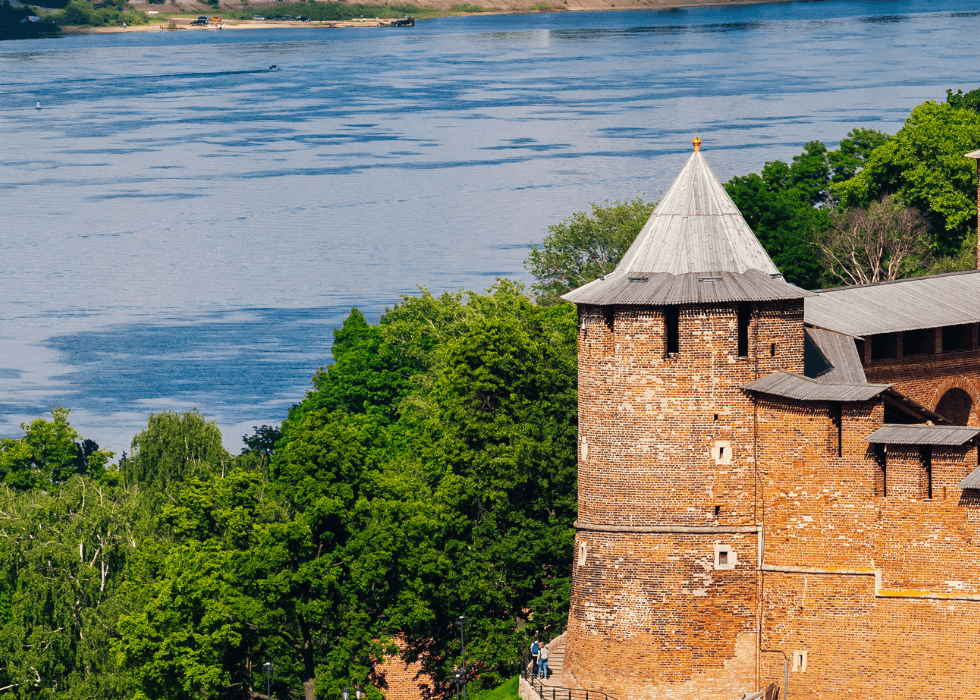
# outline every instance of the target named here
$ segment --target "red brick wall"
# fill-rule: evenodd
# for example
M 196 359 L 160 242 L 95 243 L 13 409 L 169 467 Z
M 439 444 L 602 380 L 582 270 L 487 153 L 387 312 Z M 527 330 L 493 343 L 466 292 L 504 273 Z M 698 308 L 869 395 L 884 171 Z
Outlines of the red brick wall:
M 431 696 L 432 688 L 431 678 L 422 672 L 422 667 L 420 663 L 407 663 L 399 656 L 385 657 L 383 661 L 375 666 L 375 672 L 387 684 L 382 689 L 387 700 L 425 700 Z M 399 648 L 404 650 L 404 645 L 396 639 Z
M 917 446 L 887 446 L 887 496 L 883 495 L 881 468 L 873 449 L 861 440 L 880 424 L 884 412 L 880 403 L 844 404 L 842 456 L 826 444 L 834 413 L 829 404 L 760 400 L 759 423 L 760 464 L 765 540 L 761 593 L 763 649 L 777 650 L 791 657 L 795 651 L 807 651 L 807 670 L 790 673 L 790 698 L 819 698 L 978 697 L 977 655 L 964 649 L 980 641 L 980 569 L 972 564 L 980 543 L 980 505 L 973 494 L 955 486 L 978 465 L 976 447 L 932 447 L 932 499 L 927 499 L 928 478 Z M 783 655 L 763 651 L 759 684 L 783 680 Z M 942 596 L 978 596 L 976 601 L 950 600 Z
M 964 351 L 942 355 L 919 355 L 891 360 L 871 362 L 865 365 L 865 372 L 869 382 L 892 384 L 895 389 L 912 398 L 931 410 L 935 410 L 943 395 L 952 388 L 961 388 L 970 396 L 972 403 L 968 425 L 980 427 L 980 414 L 977 409 L 980 404 L 980 351 Z
M 980 697 L 980 566 L 980 495 L 955 488 L 979 464 L 976 447 L 932 447 L 932 496 L 918 447 L 888 446 L 885 471 L 875 446 L 863 441 L 884 421 L 881 399 L 863 403 L 800 402 L 747 395 L 740 387 L 779 368 L 802 373 L 802 305 L 773 303 L 756 309 L 750 329 L 750 358 L 738 358 L 735 305 L 680 308 L 681 346 L 677 357 L 666 357 L 662 311 L 654 308 L 580 309 L 580 381 L 579 528 L 563 682 L 629 699 L 723 700 L 783 678 L 783 653 L 807 652 L 807 668 L 791 673 L 791 698 Z M 868 381 L 889 383 L 931 409 L 952 386 L 964 389 L 972 398 L 970 425 L 979 425 L 980 353 L 964 352 L 868 364 Z M 715 569 L 714 546 L 729 545 L 738 557 L 735 570 Z M 724 465 L 712 457 L 718 441 L 727 441 L 732 459 Z M 756 525 L 764 529 L 763 565 L 760 571 L 757 534 L 743 531 Z
M 758 505 L 753 456 L 754 406 L 740 386 L 777 369 L 803 372 L 802 302 L 757 304 L 749 328 L 749 357 L 738 357 L 736 304 L 680 308 L 680 353 L 667 356 L 663 309 L 618 307 L 613 310 L 584 307 L 580 310 L 579 377 L 580 423 L 578 547 L 586 545 L 586 564 L 574 566 L 568 641 L 563 674 L 581 685 L 628 697 L 700 697 L 708 688 L 714 696 L 738 696 L 754 687 L 756 671 L 758 535 L 724 530 L 754 525 Z M 722 532 L 601 532 L 594 526 L 719 528 Z M 715 544 L 732 546 L 738 563 L 733 571 L 714 569 Z
M 758 535 L 733 533 L 699 534 L 598 532 L 579 530 L 564 670 L 587 688 L 601 689 L 619 698 L 654 697 L 669 691 L 675 697 L 686 684 L 714 697 L 740 697 L 755 684 Z M 714 544 L 729 545 L 734 554 L 735 567 L 731 570 L 715 570 Z M 587 549 L 584 564 L 581 557 L 583 543 Z

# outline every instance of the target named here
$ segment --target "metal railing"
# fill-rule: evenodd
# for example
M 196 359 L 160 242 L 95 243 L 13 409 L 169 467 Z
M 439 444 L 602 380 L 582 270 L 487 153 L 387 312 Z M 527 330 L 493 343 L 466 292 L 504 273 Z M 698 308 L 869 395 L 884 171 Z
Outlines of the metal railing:
M 520 675 L 530 686 L 541 700 L 619 700 L 613 696 L 601 691 L 569 688 L 564 686 L 546 685 L 535 675 L 534 662 L 530 650 L 526 649 L 522 657 Z M 564 625 L 563 628 L 561 634 L 564 634 Z
M 575 689 L 559 686 L 550 685 L 546 686 L 538 678 L 526 678 L 531 687 L 542 700 L 617 700 L 615 697 L 603 692 L 599 691 L 584 689 Z

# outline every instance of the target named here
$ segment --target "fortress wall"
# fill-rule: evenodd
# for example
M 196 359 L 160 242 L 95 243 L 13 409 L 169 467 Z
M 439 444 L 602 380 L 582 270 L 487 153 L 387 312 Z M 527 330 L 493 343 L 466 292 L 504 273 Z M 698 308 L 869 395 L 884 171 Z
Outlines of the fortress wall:
M 582 522 L 621 525 L 751 523 L 754 516 L 753 433 L 753 406 L 741 386 L 778 368 L 802 372 L 802 303 L 760 304 L 749 328 L 750 354 L 759 346 L 759 356 L 739 357 L 736 304 L 713 307 L 680 306 L 679 315 L 680 351 L 674 357 L 667 354 L 663 308 L 583 307 L 580 311 L 579 360 L 579 518 Z
M 972 564 L 980 539 L 980 498 L 954 486 L 976 467 L 977 448 L 932 447 L 932 500 L 928 497 L 928 475 L 918 446 L 889 446 L 884 473 L 873 448 L 862 441 L 882 421 L 882 404 L 843 404 L 841 454 L 837 454 L 835 411 L 829 404 L 760 399 L 760 470 L 764 484 L 765 567 L 796 567 L 797 572 L 762 571 L 762 648 L 761 659 L 761 686 L 773 680 L 783 684 L 783 653 L 807 652 L 806 667 L 790 674 L 790 698 L 822 698 L 977 697 L 978 665 L 974 654 L 980 633 L 980 601 L 937 599 L 946 596 L 980 596 L 980 569 Z
M 842 404 L 840 413 L 843 427 L 838 448 L 837 409 L 826 402 L 802 402 L 759 396 L 759 454 L 763 504 L 760 508 L 760 521 L 765 529 L 765 562 L 782 566 L 865 567 L 873 565 L 877 506 L 874 495 L 881 493 L 881 471 L 872 447 L 860 440 L 879 426 L 883 410 L 880 404 Z
M 383 690 L 386 700 L 424 700 L 432 695 L 433 685 L 431 677 L 422 672 L 422 664 L 417 662 L 407 663 L 400 656 L 385 656 L 381 662 L 376 665 L 374 671 L 379 677 L 383 678 L 386 686 Z M 395 642 L 403 653 L 406 647 L 404 641 L 396 638 Z
M 951 388 L 962 388 L 972 399 L 968 425 L 980 427 L 980 351 L 965 351 L 946 354 L 920 355 L 881 361 L 871 361 L 864 366 L 869 383 L 891 383 L 895 389 L 908 396 L 931 410 L 935 409 L 941 397 Z
M 874 598 L 874 577 L 766 573 L 763 597 L 765 621 L 763 648 L 786 650 L 791 660 L 789 696 L 793 700 L 811 700 L 834 698 L 858 698 L 865 700 L 977 698 L 980 679 L 975 651 L 980 647 L 980 603 L 970 602 Z M 762 683 L 774 680 L 783 685 L 783 657 L 776 653 L 762 653 Z M 792 670 L 794 652 L 806 651 L 806 666 Z
M 758 534 L 736 530 L 754 527 L 757 503 L 754 458 L 754 405 L 741 386 L 777 369 L 803 372 L 802 302 L 756 304 L 748 330 L 750 357 L 738 357 L 738 306 L 679 307 L 680 352 L 668 356 L 663 308 L 580 307 L 579 364 L 579 524 L 563 682 L 608 692 L 621 698 L 734 698 L 755 687 L 757 626 Z M 630 528 L 672 527 L 715 528 L 710 532 L 629 532 Z M 716 569 L 716 548 L 723 548 L 737 563 L 733 569 Z
M 570 617 L 563 674 L 587 688 L 603 690 L 619 698 L 681 699 L 738 697 L 755 684 L 756 607 L 758 539 L 756 533 L 722 533 L 706 534 L 601 532 L 580 530 L 577 535 Z M 716 565 L 716 545 L 730 549 L 724 569 Z

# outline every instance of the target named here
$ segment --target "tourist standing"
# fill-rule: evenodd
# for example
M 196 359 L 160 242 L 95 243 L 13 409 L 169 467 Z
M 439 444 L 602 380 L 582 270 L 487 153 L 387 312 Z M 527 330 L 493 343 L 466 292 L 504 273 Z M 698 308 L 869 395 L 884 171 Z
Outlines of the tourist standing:
M 548 665 L 549 651 L 547 646 L 543 646 L 540 651 L 539 658 L 538 673 L 538 677 L 547 680 L 548 676 Z
M 536 676 L 538 672 L 538 660 L 540 649 L 539 641 L 536 637 L 531 645 L 532 667 L 532 675 Z

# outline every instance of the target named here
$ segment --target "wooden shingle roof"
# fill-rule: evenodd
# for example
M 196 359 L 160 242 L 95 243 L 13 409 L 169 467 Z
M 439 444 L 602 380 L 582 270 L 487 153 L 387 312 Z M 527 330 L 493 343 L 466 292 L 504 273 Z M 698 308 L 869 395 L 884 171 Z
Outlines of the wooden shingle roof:
M 799 299 L 811 294 L 786 282 L 699 151 L 695 151 L 613 272 L 566 294 L 562 298 L 577 304 L 615 305 L 620 304 L 660 306 L 678 304 Z
M 699 151 L 694 152 L 616 268 L 616 272 L 667 272 L 675 275 L 713 271 L 742 273 L 752 268 L 768 274 L 780 273 Z

